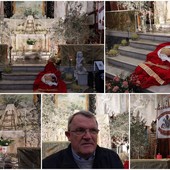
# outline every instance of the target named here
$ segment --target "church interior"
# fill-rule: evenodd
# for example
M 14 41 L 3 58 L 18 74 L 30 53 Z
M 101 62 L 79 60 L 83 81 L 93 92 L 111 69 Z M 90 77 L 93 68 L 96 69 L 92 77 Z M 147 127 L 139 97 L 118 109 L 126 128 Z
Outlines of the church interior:
M 137 168 L 146 169 L 169 169 L 169 157 L 170 150 L 169 129 L 170 121 L 169 117 L 170 113 L 169 111 L 170 105 L 170 98 L 169 94 L 131 94 L 130 97 L 130 108 L 131 112 L 130 121 L 130 145 L 131 169 L 139 169 Z
M 41 169 L 41 105 L 40 101 L 41 95 L 25 94 L 21 95 L 17 94 L 9 95 L 5 94 L 0 96 L 0 169 L 26 169 L 24 168 L 30 169 L 34 168 L 35 169 Z
M 30 93 L 34 92 L 33 86 L 39 72 L 42 72 L 49 59 L 53 58 L 55 59 L 54 63 L 56 67 L 61 73 L 61 78 L 64 82 L 68 92 L 100 92 L 98 93 L 104 92 L 104 10 L 104 3 L 99 1 L 84 1 L 80 2 L 74 1 L 29 1 L 1 1 L 0 4 L 0 61 L 1 59 L 0 68 L 1 75 L 0 86 L 0 91 L 13 93 L 18 92 L 26 92 Z M 80 50 L 82 53 L 82 60 L 78 60 L 77 54 Z M 44 87 L 40 87 L 40 92 L 44 88 L 44 92 L 48 92 L 48 88 Z M 50 92 L 55 92 L 55 90 L 53 91 L 49 88 Z M 57 92 L 63 93 L 59 89 Z
M 60 94 L 46 94 L 48 95 L 43 95 L 42 100 L 42 159 L 58 151 L 67 147 L 69 143 L 67 138 L 65 135 L 65 131 L 67 131 L 67 123 L 69 116 L 80 110 L 88 110 L 92 112 L 95 116 L 97 120 L 100 131 L 98 135 L 98 145 L 107 148 L 112 149 L 120 155 L 122 159 L 122 162 L 129 160 L 129 100 L 128 95 L 124 94 L 117 95 L 111 94 L 64 94 L 66 95 Z
M 169 51 L 170 33 L 170 1 L 135 1 L 137 2 L 129 1 L 105 1 L 105 18 L 106 32 L 105 55 L 106 61 L 105 59 L 106 66 L 105 70 L 106 80 L 106 92 L 109 93 L 115 92 L 118 93 L 130 92 L 129 93 L 169 93 L 169 82 L 164 69 L 160 70 L 158 67 L 167 66 L 169 71 L 169 52 L 168 53 L 162 50 L 160 53 L 166 56 L 167 59 L 162 59 L 159 54 L 158 50 L 165 48 Z M 165 81 L 165 83 L 158 83 L 149 78 L 153 75 L 159 77 Z M 121 78 L 122 82 L 118 83 L 112 79 L 115 77 Z M 127 81 L 129 86 L 121 87 L 123 81 Z M 148 70 L 151 70 L 153 74 L 151 75 Z
M 98 130 L 85 127 L 81 129 L 84 134 L 96 135 L 97 145 L 115 152 L 119 157 L 125 169 L 170 169 L 170 96 L 169 92 L 170 86 L 170 8 L 170 1 L 54 1 L 0 1 L 0 169 L 42 169 L 42 160 L 52 154 L 67 148 L 70 143 L 66 135 L 69 117 L 80 110 L 89 110 L 96 119 Z M 142 81 L 138 79 L 137 71 L 142 72 Z M 69 132 L 77 133 L 76 129 Z M 167 50 L 169 54 L 161 53 Z M 95 156 L 95 151 L 89 156 Z
M 68 147 L 69 143 L 64 131 L 67 131 L 67 123 L 69 116 L 80 110 L 88 110 L 92 112 L 97 119 L 99 131 L 97 142 L 98 145 L 115 151 L 119 156 L 123 164 L 124 163 L 130 163 L 130 168 L 133 169 L 153 169 L 151 168 L 169 169 L 169 115 L 170 99 L 169 94 L 85 94 L 70 94 L 4 94 L 0 96 L 0 167 L 10 169 L 41 169 L 41 161 L 48 156 L 52 154 Z

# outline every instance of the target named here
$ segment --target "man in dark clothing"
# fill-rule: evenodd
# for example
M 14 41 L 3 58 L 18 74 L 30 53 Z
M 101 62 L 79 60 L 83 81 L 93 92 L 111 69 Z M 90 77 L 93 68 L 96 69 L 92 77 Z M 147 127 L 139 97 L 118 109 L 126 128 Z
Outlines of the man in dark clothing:
M 68 125 L 68 131 L 66 132 L 65 133 L 68 139 L 71 143 L 67 148 L 56 153 L 44 159 L 43 162 L 42 168 L 47 169 L 79 169 L 77 168 L 84 169 L 90 169 L 94 168 L 99 169 L 123 169 L 123 165 L 119 157 L 114 151 L 104 148 L 98 146 L 97 143 L 97 135 L 99 131 L 98 128 L 98 124 L 95 117 L 92 113 L 85 111 L 81 111 L 76 113 L 69 118 Z

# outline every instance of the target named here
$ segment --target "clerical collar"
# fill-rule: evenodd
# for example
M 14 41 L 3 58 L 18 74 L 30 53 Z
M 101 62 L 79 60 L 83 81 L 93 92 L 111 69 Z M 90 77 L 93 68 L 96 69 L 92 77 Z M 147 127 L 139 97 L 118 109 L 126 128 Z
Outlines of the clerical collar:
M 77 155 L 75 151 L 71 148 L 73 156 L 75 160 L 86 160 L 86 161 L 90 160 L 94 160 L 95 156 L 95 152 L 87 159 L 82 158 L 81 156 Z

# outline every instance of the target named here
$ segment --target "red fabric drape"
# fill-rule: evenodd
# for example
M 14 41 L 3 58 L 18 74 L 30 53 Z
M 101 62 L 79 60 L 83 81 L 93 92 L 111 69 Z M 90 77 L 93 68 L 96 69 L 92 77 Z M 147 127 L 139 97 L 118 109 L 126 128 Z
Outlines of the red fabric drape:
M 168 155 L 170 155 L 170 139 L 168 138 L 166 139 L 156 139 L 158 140 L 157 143 L 157 155 L 159 152 L 162 156 L 162 158 L 167 158 Z
M 44 71 L 40 72 L 37 76 L 34 82 L 33 89 L 34 92 L 47 92 L 52 93 L 50 92 L 59 93 L 66 93 L 67 91 L 66 85 L 64 81 L 61 80 L 60 75 L 61 77 L 61 72 L 58 70 L 56 68 L 52 62 L 49 62 L 45 67 Z M 48 73 L 52 73 L 56 75 L 58 84 L 57 86 L 50 86 L 41 81 L 42 76 Z
M 139 80 L 141 84 L 141 88 L 145 88 L 144 89 L 154 85 L 160 85 L 155 79 L 154 77 L 148 75 L 148 73 L 139 66 L 138 65 L 133 74 L 131 75 L 137 75 Z M 147 55 L 146 60 L 146 62 L 152 62 L 153 64 L 157 64 L 166 66 L 170 67 L 170 63 L 167 61 L 162 61 L 158 56 L 157 52 L 162 48 L 168 45 L 170 45 L 170 42 L 166 42 L 168 43 L 163 43 L 157 46 L 155 50 Z M 164 85 L 170 83 L 170 69 L 166 69 L 158 67 L 154 65 L 146 64 L 149 67 L 162 79 L 165 81 Z

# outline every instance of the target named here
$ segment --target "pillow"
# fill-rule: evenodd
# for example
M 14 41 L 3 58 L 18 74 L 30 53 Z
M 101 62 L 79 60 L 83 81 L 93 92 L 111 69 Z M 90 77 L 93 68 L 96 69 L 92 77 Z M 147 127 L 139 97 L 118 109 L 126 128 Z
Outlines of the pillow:
M 170 48 L 162 48 L 160 53 L 163 54 L 164 54 L 168 56 L 170 56 Z

